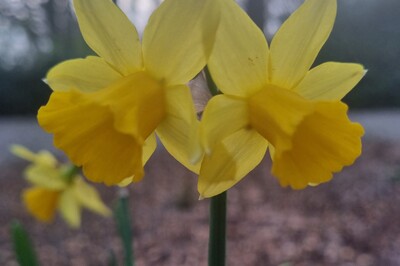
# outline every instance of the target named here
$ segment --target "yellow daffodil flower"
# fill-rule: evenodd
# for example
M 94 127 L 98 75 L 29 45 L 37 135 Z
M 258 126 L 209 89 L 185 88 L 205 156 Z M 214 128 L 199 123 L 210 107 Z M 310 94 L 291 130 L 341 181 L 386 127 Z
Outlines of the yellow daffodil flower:
M 192 139 L 197 135 L 198 122 L 189 88 L 185 84 L 198 74 L 204 66 L 212 43 L 204 37 L 207 32 L 211 33 L 215 27 L 214 16 L 206 19 L 205 11 L 209 12 L 211 0 L 165 0 L 152 15 L 140 41 L 137 31 L 122 11 L 109 0 L 74 0 L 74 5 L 81 31 L 86 42 L 98 56 L 90 56 L 84 59 L 69 60 L 58 65 L 49 71 L 46 81 L 54 91 L 47 104 L 39 110 L 38 119 L 41 126 L 47 131 L 54 134 L 54 145 L 63 150 L 76 165 L 82 166 L 85 174 L 91 181 L 102 182 L 108 185 L 138 181 L 143 177 L 143 166 L 156 148 L 155 132 L 167 150 L 179 161 L 194 172 L 198 171 L 199 166 L 190 164 L 190 159 L 198 150 Z
M 47 151 L 39 151 L 36 155 L 24 147 L 19 145 L 13 145 L 11 151 L 16 155 L 33 163 L 25 170 L 26 180 L 34 186 L 23 191 L 23 201 L 28 210 L 34 217 L 43 222 L 51 222 L 54 218 L 56 211 L 59 210 L 63 219 L 67 222 L 69 226 L 76 228 L 80 226 L 81 212 L 82 207 L 87 208 L 96 213 L 103 216 L 110 216 L 111 212 L 104 204 L 95 188 L 84 182 L 81 176 L 75 173 L 70 171 L 71 166 L 67 165 L 60 165 L 51 153 Z
M 205 109 L 201 124 L 201 138 L 206 154 L 201 167 L 198 187 L 201 197 L 210 197 L 229 189 L 259 164 L 266 152 L 268 145 L 273 162 L 272 171 L 282 186 L 290 186 L 295 189 L 301 189 L 310 184 L 320 184 L 331 179 L 333 173 L 354 162 L 361 152 L 361 137 L 364 131 L 360 125 L 349 120 L 347 114 L 347 106 L 340 101 L 359 81 L 366 72 L 359 64 L 330 62 L 311 68 L 316 56 L 331 32 L 335 20 L 337 5 L 336 0 L 308 0 L 286 20 L 275 35 L 269 48 L 263 34 L 242 10 L 231 0 L 219 0 L 221 18 L 213 50 L 208 65 L 215 83 L 224 94 L 212 98 Z

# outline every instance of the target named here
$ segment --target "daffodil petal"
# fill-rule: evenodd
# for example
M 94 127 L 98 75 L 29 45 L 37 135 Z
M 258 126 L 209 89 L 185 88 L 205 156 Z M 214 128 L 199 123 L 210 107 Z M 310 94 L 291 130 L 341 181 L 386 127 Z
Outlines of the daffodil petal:
M 61 177 L 61 173 L 57 168 L 34 164 L 34 165 L 28 167 L 25 172 L 26 178 L 32 185 L 39 186 L 51 190 L 60 190 L 65 189 L 67 185 Z
M 157 128 L 156 132 L 162 143 L 170 154 L 187 168 L 194 172 L 198 172 L 199 168 L 199 164 L 193 165 L 191 159 L 198 156 L 201 148 L 196 140 L 199 123 L 197 119 L 194 106 L 190 92 L 190 89 L 184 85 L 180 85 L 166 88 L 166 111 L 167 115 Z
M 151 16 L 143 34 L 143 55 L 146 68 L 153 76 L 161 80 L 165 80 L 167 85 L 171 85 L 185 84 L 199 73 L 206 63 L 206 59 L 211 50 L 214 33 L 217 27 L 218 11 L 213 3 L 213 0 L 165 0 Z
M 268 64 L 268 45 L 262 32 L 239 6 L 233 1 L 220 1 L 222 13 L 212 53 L 209 60 L 208 65 L 213 78 L 218 88 L 222 91 L 227 94 L 239 96 L 248 96 L 250 95 L 265 85 L 268 79 L 268 72 L 267 68 Z
M 310 70 L 305 77 L 294 90 L 296 92 L 307 99 L 316 100 L 341 100 L 361 79 L 365 75 L 365 71 L 362 65 L 350 63 L 343 63 L 329 62 L 320 65 Z
M 321 48 L 327 39 L 332 29 L 336 14 L 336 0 L 306 0 L 302 6 L 298 9 L 285 21 L 272 40 L 270 52 L 270 76 L 272 83 L 281 87 L 289 89 L 293 88 L 307 73 L 314 61 Z
M 115 70 L 102 58 L 94 56 L 90 56 L 83 59 L 74 59 L 65 61 L 52 68 L 48 73 L 46 79 L 47 84 L 55 91 L 67 91 L 73 89 L 77 89 L 83 92 L 92 92 L 106 87 L 120 78 L 122 75 Z
M 64 191 L 61 194 L 58 207 L 61 215 L 63 219 L 67 222 L 68 225 L 74 228 L 78 228 L 80 226 L 81 222 L 81 217 L 80 210 L 81 212 L 80 204 L 79 200 L 77 198 L 73 189 L 68 189 Z
M 94 212 L 101 215 L 106 216 L 110 216 L 111 212 L 109 208 L 105 205 L 101 199 L 99 194 L 96 189 L 85 182 L 81 179 L 76 179 L 75 183 L 73 187 L 75 194 L 75 195 L 81 206 L 85 207 Z
M 97 182 L 103 182 L 108 185 L 116 184 L 128 177 L 134 175 L 138 177 L 143 177 L 142 156 L 142 149 L 135 136 L 120 132 L 115 129 L 115 121 L 113 112 L 106 106 L 102 106 L 92 100 L 89 94 L 84 94 L 74 91 L 67 92 L 54 92 L 51 96 L 46 106 L 40 108 L 38 115 L 39 124 L 48 132 L 54 134 L 54 140 L 55 146 L 63 150 L 75 165 L 82 166 L 86 177 L 92 181 Z
M 207 153 L 210 153 L 212 149 L 219 141 L 241 129 L 250 126 L 247 102 L 238 98 L 234 98 L 224 95 L 217 95 L 210 100 L 205 108 L 200 126 L 201 130 L 201 141 Z
M 151 134 L 146 140 L 144 143 L 143 148 L 143 152 L 142 156 L 143 166 L 145 165 L 150 158 L 151 156 L 154 152 L 157 146 L 157 142 L 155 134 Z M 118 185 L 118 186 L 123 187 L 127 186 L 133 182 L 135 181 L 139 181 L 142 179 L 140 178 L 136 180 L 134 176 L 131 176 L 121 181 Z
M 34 163 L 37 164 L 50 167 L 55 167 L 57 163 L 57 159 L 49 152 L 45 150 L 41 150 L 37 153 L 34 153 L 25 147 L 21 145 L 17 145 L 15 144 L 11 146 L 10 151 L 15 155 L 21 158 Z
M 362 126 L 356 123 L 350 121 L 347 115 L 347 106 L 340 102 L 316 102 L 314 113 L 305 117 L 292 137 L 290 149 L 281 150 L 276 145 L 273 161 L 272 173 L 278 178 L 281 185 L 286 186 L 288 185 L 295 189 L 300 189 L 304 188 L 311 183 L 318 184 L 329 181 L 332 177 L 333 173 L 341 171 L 344 166 L 351 165 L 361 153 L 361 138 L 364 133 Z
M 151 134 L 146 140 L 144 143 L 143 148 L 143 152 L 142 157 L 143 165 L 145 165 L 150 158 L 151 156 L 154 152 L 157 146 L 157 142 L 155 134 Z
M 57 208 L 58 204 L 59 196 L 59 191 L 44 189 L 46 188 L 35 187 L 24 190 L 22 197 L 23 197 L 23 201 L 25 205 L 28 210 L 34 217 L 43 222 L 51 222 L 54 218 L 55 212 Z
M 80 29 L 85 40 L 91 49 L 113 66 L 123 75 L 135 72 L 142 69 L 142 59 L 141 46 L 138 34 L 134 26 L 123 12 L 110 0 L 74 0 L 74 5 Z
M 198 190 L 201 196 L 205 198 L 214 196 L 227 190 L 233 186 L 258 165 L 265 155 L 268 144 L 266 140 L 254 130 L 250 129 L 242 129 L 222 140 L 214 149 L 210 155 L 205 155 L 202 164 L 199 177 L 198 186 Z

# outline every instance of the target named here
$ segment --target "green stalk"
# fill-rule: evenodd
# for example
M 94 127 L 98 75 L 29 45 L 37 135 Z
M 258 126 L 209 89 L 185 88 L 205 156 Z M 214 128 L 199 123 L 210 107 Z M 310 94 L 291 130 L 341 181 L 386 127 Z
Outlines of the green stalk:
M 124 253 L 124 266 L 134 266 L 134 259 L 133 248 L 132 244 L 133 236 L 131 226 L 131 221 L 129 213 L 128 202 L 128 190 L 125 188 L 120 188 L 119 193 L 119 197 L 116 208 L 115 207 L 114 215 L 117 225 L 118 232 L 120 236 L 123 245 Z
M 208 249 L 208 266 L 224 266 L 226 258 L 226 227 L 227 191 L 215 196 L 210 199 L 210 212 L 209 210 L 210 218 L 209 240 Z M 209 72 L 208 67 L 204 69 L 206 76 L 207 83 L 210 91 L 213 96 L 217 95 L 220 93 Z
M 227 198 L 227 194 L 228 193 L 224 192 L 220 194 L 211 198 L 210 203 L 210 228 L 209 235 L 208 258 L 208 266 L 225 266 L 226 248 L 226 212 Z

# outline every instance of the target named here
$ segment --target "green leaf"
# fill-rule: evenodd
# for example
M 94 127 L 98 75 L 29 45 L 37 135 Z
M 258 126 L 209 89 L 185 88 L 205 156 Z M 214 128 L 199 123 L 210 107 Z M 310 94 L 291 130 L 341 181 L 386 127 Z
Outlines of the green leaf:
M 30 240 L 27 231 L 23 227 L 18 221 L 14 221 L 11 225 L 11 234 L 13 245 L 14 250 L 16 258 L 20 266 L 39 266 L 39 265 L 35 251 L 31 241 Z

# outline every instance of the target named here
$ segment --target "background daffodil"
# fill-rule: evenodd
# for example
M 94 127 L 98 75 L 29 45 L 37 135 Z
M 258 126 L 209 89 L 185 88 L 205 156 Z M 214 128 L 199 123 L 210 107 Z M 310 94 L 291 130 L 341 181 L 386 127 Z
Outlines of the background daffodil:
M 198 188 L 202 197 L 211 197 L 228 189 L 238 182 L 262 160 L 268 145 L 273 160 L 272 173 L 278 178 L 281 185 L 301 189 L 310 184 L 318 184 L 330 180 L 333 173 L 341 170 L 343 166 L 352 164 L 361 152 L 361 138 L 364 129 L 358 124 L 352 123 L 347 116 L 347 106 L 340 101 L 359 81 L 365 73 L 363 66 L 356 64 L 330 62 L 311 68 L 316 56 L 331 32 L 336 14 L 336 0 L 308 0 L 285 21 L 274 37 L 270 49 L 263 34 L 233 0 L 219 0 L 221 18 L 213 50 L 208 64 L 212 77 L 219 88 L 224 94 L 212 98 L 205 109 L 201 124 L 201 137 L 206 153 L 201 167 Z
M 59 210 L 62 217 L 70 226 L 75 228 L 80 226 L 82 208 L 87 208 L 94 212 L 103 216 L 110 216 L 111 212 L 104 204 L 95 188 L 84 182 L 80 175 L 70 171 L 71 165 L 60 165 L 51 153 L 47 151 L 40 151 L 36 154 L 23 147 L 15 144 L 10 150 L 16 155 L 33 163 L 24 171 L 26 180 L 33 186 L 25 189 L 22 196 L 24 203 L 28 210 L 34 217 L 43 222 L 51 222 L 54 218 L 56 211 Z
M 90 56 L 84 59 L 75 59 L 64 62 L 51 69 L 46 78 L 47 82 L 54 91 L 47 104 L 39 110 L 38 119 L 41 126 L 47 131 L 54 134 L 54 145 L 63 150 L 76 165 L 82 166 L 85 174 L 92 181 L 103 182 L 109 185 L 132 179 L 137 182 L 143 175 L 143 165 L 156 149 L 156 133 L 167 150 L 179 161 L 193 171 L 198 171 L 198 166 L 193 166 L 189 162 L 193 148 L 191 138 L 196 135 L 198 123 L 189 89 L 185 84 L 202 70 L 206 62 L 206 55 L 210 48 L 204 37 L 204 33 L 212 30 L 212 19 L 205 20 L 205 12 L 210 1 L 184 0 L 166 0 L 152 15 L 144 31 L 142 44 L 135 28 L 122 11 L 109 0 L 74 0 L 74 5 L 81 31 L 86 42 L 98 56 Z

